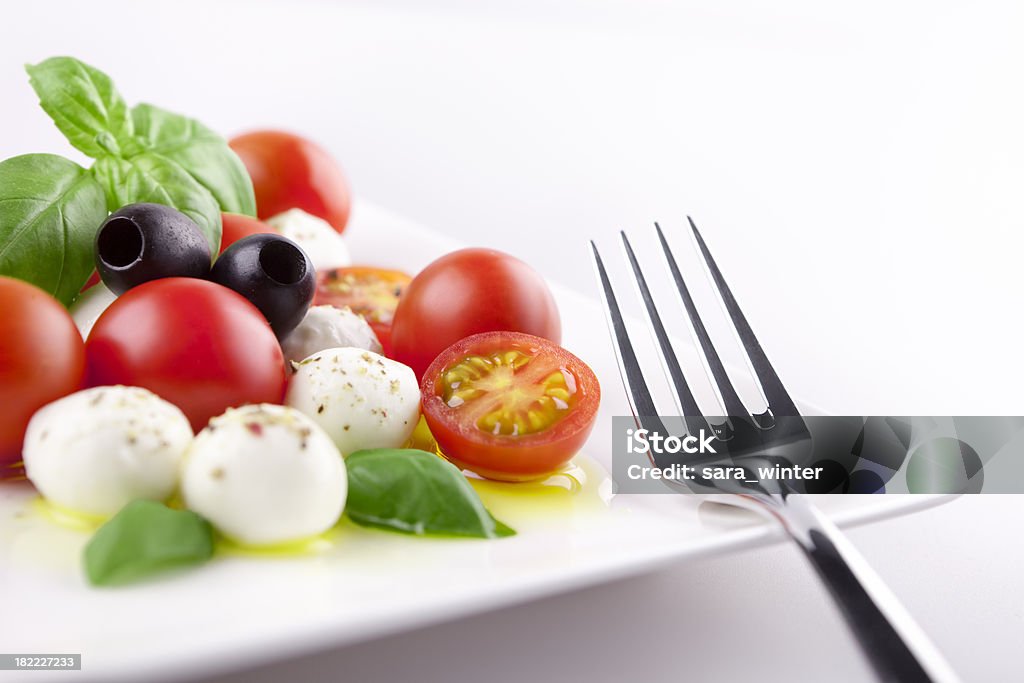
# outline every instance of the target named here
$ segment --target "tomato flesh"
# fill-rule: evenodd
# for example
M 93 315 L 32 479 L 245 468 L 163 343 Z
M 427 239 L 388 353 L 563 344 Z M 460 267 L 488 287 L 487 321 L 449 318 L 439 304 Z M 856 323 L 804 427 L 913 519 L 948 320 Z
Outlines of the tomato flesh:
M 444 456 L 459 466 L 493 480 L 520 481 L 540 478 L 562 467 L 579 451 L 592 429 L 601 395 L 597 379 L 585 363 L 549 340 L 517 332 L 489 332 L 464 338 L 441 353 L 426 371 L 422 384 L 423 415 Z
M 477 428 L 490 434 L 516 436 L 540 432 L 554 425 L 576 405 L 576 379 L 567 368 L 552 368 L 546 359 L 533 357 L 513 348 L 486 356 L 473 355 L 465 357 L 447 370 L 442 379 L 442 398 L 449 407 L 462 407 L 467 419 L 473 421 Z
M 384 355 L 390 356 L 390 341 L 392 324 L 396 308 L 412 277 L 401 271 L 365 266 L 353 266 L 340 268 L 319 273 L 314 305 L 332 305 L 340 308 L 347 307 L 367 321 L 376 334 L 384 349 Z

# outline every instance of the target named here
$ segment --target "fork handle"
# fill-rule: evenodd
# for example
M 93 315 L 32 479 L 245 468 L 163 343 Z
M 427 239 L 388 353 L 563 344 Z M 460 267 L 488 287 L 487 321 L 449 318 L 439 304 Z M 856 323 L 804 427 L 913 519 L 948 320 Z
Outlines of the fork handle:
M 880 680 L 902 683 L 914 682 L 951 683 L 960 681 L 943 656 L 879 576 L 841 531 L 805 495 L 791 494 L 777 511 L 780 519 L 789 534 L 799 545 L 825 584 Z

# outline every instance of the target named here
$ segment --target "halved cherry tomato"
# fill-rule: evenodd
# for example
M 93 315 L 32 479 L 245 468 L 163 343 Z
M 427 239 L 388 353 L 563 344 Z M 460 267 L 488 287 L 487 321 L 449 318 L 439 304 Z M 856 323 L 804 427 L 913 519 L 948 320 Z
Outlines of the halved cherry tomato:
M 400 299 L 412 278 L 404 272 L 365 266 L 352 266 L 318 273 L 318 285 L 313 305 L 331 305 L 341 308 L 347 306 L 355 313 L 364 317 L 373 329 L 384 349 L 384 354 L 390 357 L 391 351 L 390 337 L 393 318 Z
M 583 361 L 549 340 L 517 332 L 491 332 L 469 336 L 443 351 L 428 368 L 421 384 L 423 413 L 430 430 L 446 458 L 457 465 L 487 478 L 508 481 L 521 481 L 544 477 L 569 461 L 584 444 L 594 424 L 600 400 L 600 386 L 593 372 Z
M 339 234 L 344 230 L 349 216 L 351 199 L 349 185 L 339 165 L 327 151 L 310 140 L 288 132 L 273 130 L 263 130 L 240 135 L 230 140 L 229 145 L 245 164 L 253 183 L 259 219 L 266 219 L 293 208 L 301 209 L 330 223 Z
M 219 253 L 223 253 L 225 249 L 240 239 L 256 234 L 277 232 L 269 225 L 253 217 L 239 214 L 227 213 L 222 213 L 222 221 L 223 233 Z

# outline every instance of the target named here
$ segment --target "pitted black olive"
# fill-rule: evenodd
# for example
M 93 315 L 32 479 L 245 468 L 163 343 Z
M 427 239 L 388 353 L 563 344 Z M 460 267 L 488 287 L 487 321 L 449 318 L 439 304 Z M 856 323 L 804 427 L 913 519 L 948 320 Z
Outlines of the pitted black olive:
M 110 215 L 97 232 L 95 243 L 95 264 L 102 280 L 110 290 L 119 295 L 131 288 L 148 281 L 168 277 L 183 277 L 206 278 L 210 270 L 211 254 L 208 242 L 197 224 L 185 214 L 169 206 L 150 203 L 138 203 L 125 206 Z
M 211 272 L 211 280 L 242 294 L 263 313 L 278 338 L 282 339 L 302 321 L 314 296 L 315 288 L 315 270 L 307 255 L 293 242 L 281 236 L 272 234 L 255 234 L 237 241 L 222 253 L 215 263 Z

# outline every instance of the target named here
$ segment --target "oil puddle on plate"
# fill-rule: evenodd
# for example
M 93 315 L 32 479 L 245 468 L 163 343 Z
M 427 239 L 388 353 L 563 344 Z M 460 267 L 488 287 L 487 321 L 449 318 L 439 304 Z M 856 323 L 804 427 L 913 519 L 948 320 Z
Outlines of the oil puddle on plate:
M 16 565 L 29 565 L 38 570 L 62 573 L 69 571 L 78 571 L 82 549 L 93 531 L 101 524 L 102 520 L 91 518 L 61 510 L 44 502 L 27 481 L 0 483 L 0 561 L 8 567 Z
M 520 533 L 528 533 L 532 530 L 595 523 L 608 510 L 612 495 L 611 477 L 601 464 L 586 455 L 579 455 L 565 467 L 544 479 L 533 482 L 509 483 L 486 480 L 468 474 L 471 485 L 494 516 Z M 26 480 L 0 484 L 0 557 L 8 566 L 27 565 L 39 570 L 79 574 L 83 548 L 92 534 L 105 520 L 61 509 L 43 500 Z M 224 558 L 248 558 L 268 560 L 304 557 L 325 557 L 363 553 L 388 555 L 410 549 L 405 544 L 428 543 L 437 540 L 459 543 L 482 543 L 501 542 L 445 537 L 415 537 L 385 530 L 363 528 L 344 517 L 337 525 L 323 534 L 296 542 L 261 548 L 245 547 L 222 538 L 217 540 L 217 556 Z
M 564 468 L 545 479 L 533 482 L 508 483 L 470 477 L 470 482 L 486 506 L 497 518 L 515 528 L 519 526 L 532 527 L 547 520 L 594 515 L 607 510 L 612 496 L 612 482 L 609 473 L 595 460 L 585 455 L 579 455 Z
M 533 482 L 508 483 L 486 480 L 468 474 L 470 483 L 490 512 L 498 519 L 521 533 L 551 525 L 573 525 L 596 518 L 608 508 L 612 489 L 610 476 L 600 464 L 587 456 L 577 456 L 568 466 L 544 479 Z M 446 536 L 417 537 L 388 530 L 360 527 L 344 516 L 336 526 L 322 534 L 295 542 L 265 547 L 243 546 L 224 539 L 218 541 L 218 554 L 235 557 L 250 557 L 267 559 L 363 552 L 363 547 L 373 547 L 385 552 L 384 548 L 402 544 L 441 541 L 461 543 L 488 542 L 480 540 Z

